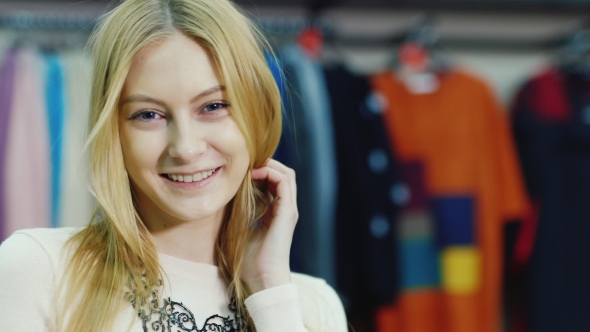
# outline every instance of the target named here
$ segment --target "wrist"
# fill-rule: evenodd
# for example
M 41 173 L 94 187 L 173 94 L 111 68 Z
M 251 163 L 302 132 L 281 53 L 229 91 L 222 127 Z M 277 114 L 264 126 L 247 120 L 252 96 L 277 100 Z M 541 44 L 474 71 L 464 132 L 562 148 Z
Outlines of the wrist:
M 258 276 L 245 281 L 252 293 L 252 294 L 268 289 L 291 283 L 291 276 L 290 271 L 276 274 L 262 274 Z

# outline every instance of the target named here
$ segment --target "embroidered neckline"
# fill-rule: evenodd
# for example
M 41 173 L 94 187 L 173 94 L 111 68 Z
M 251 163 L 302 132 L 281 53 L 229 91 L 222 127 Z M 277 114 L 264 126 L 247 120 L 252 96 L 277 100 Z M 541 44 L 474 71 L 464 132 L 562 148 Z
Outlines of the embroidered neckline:
M 143 332 L 246 332 L 250 332 L 246 319 L 237 313 L 237 306 L 235 297 L 232 297 L 228 307 L 233 314 L 226 317 L 218 315 L 213 315 L 206 319 L 200 329 L 192 312 L 181 302 L 172 301 L 169 297 L 164 299 L 161 307 L 158 294 L 162 286 L 160 279 L 153 290 L 152 288 L 149 304 L 143 303 L 138 303 L 136 295 L 137 291 L 129 284 L 130 291 L 125 293 L 125 298 L 132 306 L 135 310 L 142 323 Z M 142 278 L 143 286 L 147 288 L 144 280 Z

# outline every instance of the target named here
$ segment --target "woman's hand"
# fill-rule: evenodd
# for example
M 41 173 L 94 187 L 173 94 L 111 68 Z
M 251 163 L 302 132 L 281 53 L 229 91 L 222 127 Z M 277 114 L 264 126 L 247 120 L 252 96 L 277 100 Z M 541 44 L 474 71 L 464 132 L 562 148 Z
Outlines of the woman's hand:
M 243 270 L 243 279 L 248 285 L 253 293 L 269 288 L 289 283 L 291 282 L 289 260 L 292 239 L 298 216 L 296 197 L 296 184 L 294 171 L 274 159 L 270 159 L 265 166 L 252 171 L 252 180 L 266 180 L 268 189 L 275 199 L 264 217 L 260 226 L 256 231 L 255 238 L 249 248 Z

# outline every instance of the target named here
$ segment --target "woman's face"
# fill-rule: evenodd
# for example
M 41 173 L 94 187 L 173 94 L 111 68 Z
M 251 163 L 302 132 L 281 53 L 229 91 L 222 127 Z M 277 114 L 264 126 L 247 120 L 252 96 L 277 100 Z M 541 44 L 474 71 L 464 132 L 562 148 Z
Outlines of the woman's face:
M 170 223 L 211 218 L 221 219 L 226 205 L 235 195 L 248 169 L 249 155 L 244 137 L 232 117 L 225 89 L 213 60 L 205 49 L 181 33 L 176 33 L 164 41 L 147 47 L 138 54 L 132 64 L 121 94 L 119 128 L 124 159 L 141 214 L 146 220 L 155 220 L 165 227 Z

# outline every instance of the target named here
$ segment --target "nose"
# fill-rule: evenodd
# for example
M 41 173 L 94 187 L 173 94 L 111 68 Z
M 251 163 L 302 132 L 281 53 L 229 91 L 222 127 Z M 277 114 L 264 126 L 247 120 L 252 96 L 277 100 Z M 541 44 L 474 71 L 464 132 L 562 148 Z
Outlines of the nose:
M 191 162 L 200 155 L 204 153 L 207 148 L 207 144 L 203 136 L 203 131 L 199 130 L 198 126 L 190 123 L 190 121 L 183 121 L 181 122 L 176 122 L 172 124 L 169 133 L 169 139 L 168 154 L 174 159 L 187 163 Z

